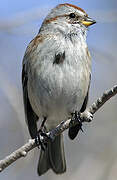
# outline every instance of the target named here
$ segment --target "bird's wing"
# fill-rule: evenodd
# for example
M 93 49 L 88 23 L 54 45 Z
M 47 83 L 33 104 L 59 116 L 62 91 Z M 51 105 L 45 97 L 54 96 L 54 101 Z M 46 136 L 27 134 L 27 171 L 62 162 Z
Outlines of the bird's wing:
M 69 128 L 69 130 L 68 134 L 70 139 L 73 140 L 77 135 L 79 131 L 80 129 L 81 131 L 81 127 L 79 125 L 79 124 L 75 126 Z M 81 113 L 84 112 L 87 106 L 89 93 L 90 84 L 91 78 L 91 73 L 90 75 L 90 79 L 87 93 L 82 106 L 80 111 Z
M 38 116 L 35 113 L 32 108 L 29 100 L 28 93 L 27 84 L 28 80 L 27 65 L 28 57 L 30 57 L 30 54 L 32 50 L 31 45 L 32 47 L 32 41 L 27 48 L 24 56 L 22 70 L 22 81 L 23 93 L 24 109 L 25 113 L 25 117 L 28 127 L 30 134 L 32 138 L 36 138 L 35 137 L 37 134 L 37 128 L 36 121 L 38 120 Z

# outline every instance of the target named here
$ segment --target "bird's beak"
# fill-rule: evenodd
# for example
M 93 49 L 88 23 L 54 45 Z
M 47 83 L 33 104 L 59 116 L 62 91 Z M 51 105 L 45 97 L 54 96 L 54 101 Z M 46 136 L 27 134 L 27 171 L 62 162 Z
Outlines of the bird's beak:
M 87 17 L 80 22 L 87 27 L 96 23 L 96 21 L 89 17 Z

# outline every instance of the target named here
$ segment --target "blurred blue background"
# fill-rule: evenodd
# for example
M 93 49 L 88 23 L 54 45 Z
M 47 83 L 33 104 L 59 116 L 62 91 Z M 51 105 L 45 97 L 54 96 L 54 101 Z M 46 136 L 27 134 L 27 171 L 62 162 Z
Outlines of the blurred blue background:
M 0 160 L 27 142 L 29 135 L 25 122 L 24 117 L 22 94 L 21 79 L 22 60 L 27 44 L 33 39 L 37 33 L 44 18 L 48 13 L 50 9 L 56 6 L 57 4 L 66 2 L 74 4 L 86 10 L 89 15 L 97 21 L 97 23 L 89 29 L 87 40 L 92 57 L 92 80 L 90 94 L 89 104 L 102 94 L 103 91 L 110 88 L 117 83 L 117 0 L 80 0 L 78 1 L 74 0 L 70 1 L 54 0 L 24 0 L 17 1 L 15 0 L 0 0 L 0 7 L 0 139 Z M 29 180 L 36 179 L 34 180 L 43 179 L 65 179 L 69 180 L 73 179 L 84 180 L 117 180 L 117 109 L 117 98 L 116 96 L 111 100 L 100 110 L 96 113 L 92 123 L 84 125 L 84 133 L 80 133 L 75 141 L 70 141 L 67 136 L 67 132 L 65 132 L 65 147 L 67 163 L 67 172 L 64 174 L 59 176 L 55 175 L 52 171 L 48 171 L 48 173 L 39 178 L 36 172 L 39 155 L 39 150 L 37 149 L 30 152 L 27 157 L 21 159 L 16 162 L 3 171 L 0 175 L 0 180 L 23 180 L 27 179 Z

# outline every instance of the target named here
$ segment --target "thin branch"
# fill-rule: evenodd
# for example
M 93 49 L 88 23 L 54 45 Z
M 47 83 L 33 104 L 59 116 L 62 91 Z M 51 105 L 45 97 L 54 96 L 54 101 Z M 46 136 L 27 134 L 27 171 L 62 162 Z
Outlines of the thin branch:
M 89 114 L 94 114 L 100 108 L 104 105 L 105 101 L 106 102 L 112 97 L 117 94 L 117 85 L 114 86 L 114 87 L 107 91 L 103 93 L 103 95 L 99 98 L 88 108 L 81 114 L 81 118 L 82 122 L 89 122 Z M 1 172 L 7 167 L 18 159 L 22 157 L 25 157 L 29 151 L 36 147 L 35 141 L 36 140 L 32 139 L 23 146 L 17 150 L 12 153 L 4 159 L 0 161 L 0 172 Z M 48 134 L 54 137 L 54 138 L 70 127 L 70 123 L 71 119 L 66 120 L 68 121 L 64 121 L 60 124 L 54 129 L 47 133 Z M 41 136 L 41 140 L 44 141 L 45 141 L 45 138 Z M 74 121 L 74 124 L 78 124 L 78 121 Z M 46 139 L 46 141 L 50 141 L 48 140 Z
M 116 85 L 109 90 L 105 91 L 101 97 L 96 100 L 98 101 L 96 101 L 88 108 L 87 109 L 89 112 L 93 114 L 100 108 L 111 98 L 117 94 L 117 85 Z

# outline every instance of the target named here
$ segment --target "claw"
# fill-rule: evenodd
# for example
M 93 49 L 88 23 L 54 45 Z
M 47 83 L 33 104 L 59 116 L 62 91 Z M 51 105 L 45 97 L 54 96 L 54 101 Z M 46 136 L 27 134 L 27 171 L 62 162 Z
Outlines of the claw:
M 35 138 L 35 143 L 38 148 L 39 148 L 40 143 L 40 139 L 38 134 Z
M 47 146 L 47 144 L 46 139 L 44 142 L 43 138 L 47 139 L 45 138 L 47 138 L 46 132 L 45 134 L 42 130 L 39 130 L 37 135 L 35 139 L 35 142 L 38 148 L 42 147 L 41 148 L 44 152 Z
M 53 137 L 50 137 L 52 136 L 48 133 L 46 133 L 40 129 L 38 132 L 38 133 L 35 139 L 35 142 L 38 148 L 42 147 L 40 148 L 44 151 L 45 151 L 47 147 L 47 142 L 49 141 L 53 141 Z
M 81 125 L 80 129 L 84 134 L 84 131 L 82 127 Z
M 74 121 L 77 120 L 79 125 L 79 131 L 80 129 L 83 133 L 84 132 L 82 128 L 82 119 L 80 117 L 80 113 L 76 111 L 74 112 L 76 113 L 72 113 L 72 117 L 71 122 L 72 125 Z

